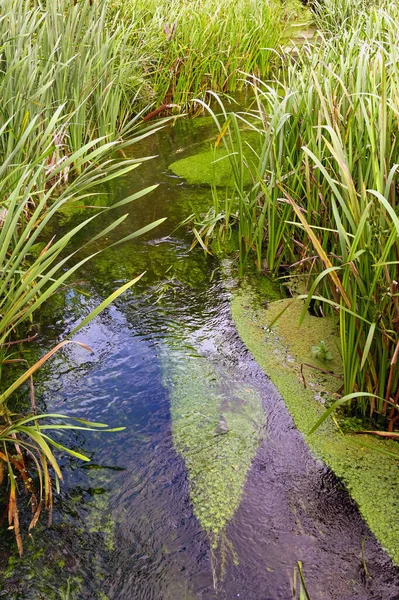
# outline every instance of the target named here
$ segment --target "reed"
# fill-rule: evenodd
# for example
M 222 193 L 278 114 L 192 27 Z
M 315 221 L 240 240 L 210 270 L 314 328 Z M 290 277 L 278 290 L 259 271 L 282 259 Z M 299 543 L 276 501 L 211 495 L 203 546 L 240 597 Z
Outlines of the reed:
M 0 87 L 1 109 L 0 162 L 12 154 L 14 164 L 29 164 L 41 159 L 48 151 L 49 142 L 53 142 L 57 150 L 52 160 L 58 160 L 69 153 L 77 152 L 88 143 L 96 139 L 96 146 L 126 137 L 131 129 L 131 117 L 134 112 L 133 103 L 141 84 L 135 61 L 127 50 L 128 30 L 121 24 L 106 25 L 106 3 L 101 2 L 91 6 L 87 2 L 74 6 L 66 0 L 47 2 L 26 0 L 16 3 L 11 0 L 0 0 Z M 35 122 L 35 135 L 26 136 L 26 128 Z M 19 142 L 23 135 L 25 140 L 23 147 Z M 54 128 L 54 114 L 58 125 Z
M 118 207 L 125 206 L 149 192 L 153 187 L 140 191 L 84 218 L 80 223 L 59 237 L 53 236 L 53 228 L 60 210 L 68 204 L 87 201 L 98 185 L 135 169 L 140 163 L 135 159 L 118 160 L 110 158 L 110 151 L 118 148 L 117 142 L 98 145 L 96 139 L 65 158 L 60 163 L 49 166 L 47 157 L 30 165 L 12 165 L 12 156 L 0 166 L 1 227 L 0 232 L 0 366 L 2 370 L 20 365 L 25 367 L 26 362 L 14 348 L 20 348 L 19 338 L 25 339 L 37 313 L 45 302 L 65 287 L 80 267 L 93 257 L 106 249 L 105 236 L 123 222 L 127 213 L 114 220 L 105 228 L 97 232 L 80 245 L 70 248 L 75 237 L 79 235 L 101 215 Z M 22 537 L 19 524 L 17 491 L 29 494 L 32 513 L 30 529 L 35 526 L 42 510 L 52 508 L 51 470 L 53 471 L 57 488 L 62 475 L 50 446 L 81 458 L 81 454 L 69 449 L 45 433 L 45 429 L 53 429 L 56 434 L 65 429 L 75 429 L 76 425 L 49 422 L 43 428 L 41 420 L 55 415 L 37 415 L 35 400 L 33 377 L 39 368 L 67 343 L 76 343 L 91 351 L 84 344 L 63 340 L 9 384 L 10 376 L 0 371 L 0 482 L 9 480 L 8 523 L 14 530 L 19 551 L 22 554 Z M 123 284 L 81 320 L 69 336 L 73 336 L 142 276 L 139 272 L 136 278 Z M 22 386 L 30 400 L 30 414 L 24 416 L 11 412 L 13 394 Z M 127 235 L 112 245 L 126 242 L 157 226 L 161 219 Z M 26 125 L 26 136 L 35 135 L 35 121 Z M 70 184 L 65 185 L 63 173 L 69 167 Z M 38 256 L 34 249 L 38 242 L 45 245 Z M 140 131 L 140 137 L 151 134 L 153 128 Z M 98 164 L 92 164 L 93 154 Z M 19 144 L 25 144 L 23 135 Z
M 96 424 L 65 422 L 62 415 L 37 415 L 33 377 L 39 368 L 66 344 L 74 343 L 91 350 L 77 341 L 63 340 L 10 383 L 10 375 L 3 372 L 19 365 L 26 368 L 26 360 L 14 351 L 26 337 L 37 313 L 44 303 L 67 285 L 80 267 L 106 247 L 105 236 L 123 222 L 128 213 L 110 221 L 106 228 L 98 231 L 79 246 L 73 241 L 101 215 L 138 199 L 154 187 L 147 188 L 83 218 L 77 225 L 59 236 L 53 234 L 59 212 L 68 204 L 88 202 L 98 186 L 138 167 L 142 159 L 124 159 L 120 150 L 157 130 L 163 124 L 140 126 L 140 113 L 133 117 L 131 65 L 125 54 L 126 34 L 125 28 L 116 24 L 112 30 L 105 27 L 106 4 L 91 7 L 88 3 L 73 7 L 65 0 L 43 3 L 38 0 L 15 3 L 8 0 L 0 0 L 0 92 L 2 117 L 0 129 L 0 483 L 8 486 L 8 524 L 13 529 L 20 554 L 23 547 L 19 522 L 18 495 L 28 494 L 32 517 L 29 530 L 35 526 L 42 510 L 52 508 L 52 471 L 57 489 L 62 475 L 52 447 L 84 460 L 85 456 L 60 443 L 59 436 L 65 429 L 96 428 Z M 139 272 L 136 278 L 123 284 L 81 320 L 70 336 L 74 335 L 141 277 Z M 22 387 L 30 401 L 30 415 L 14 414 L 11 410 L 13 394 Z M 115 243 L 126 242 L 154 228 L 162 219 L 126 236 Z M 39 254 L 34 251 L 39 241 L 43 247 Z
M 360 415 L 385 422 L 391 432 L 398 418 L 399 396 L 397 359 L 399 352 L 398 326 L 399 261 L 397 202 L 398 117 L 399 113 L 398 26 L 397 6 L 395 2 L 353 13 L 349 24 L 331 36 L 326 25 L 321 44 L 303 46 L 298 60 L 287 62 L 280 80 L 266 85 L 256 80 L 253 85 L 256 102 L 252 110 L 245 113 L 214 115 L 232 164 L 236 188 L 230 196 L 229 214 L 238 213 L 240 275 L 244 273 L 249 260 L 255 260 L 257 268 L 278 275 L 288 270 L 291 278 L 301 279 L 305 288 L 305 311 L 312 299 L 324 314 L 334 312 L 339 316 L 344 382 L 342 394 Z M 244 159 L 242 129 L 249 127 L 258 134 L 260 151 L 252 148 L 252 160 Z M 253 183 L 248 189 L 243 186 L 244 170 L 249 170 Z
M 122 4 L 115 0 L 110 7 L 110 15 L 120 14 L 125 21 L 134 23 L 134 31 L 130 40 L 131 47 L 141 47 L 146 57 L 142 64 L 145 79 L 152 91 L 154 100 L 157 104 L 175 104 L 189 109 L 192 98 L 206 99 L 208 91 L 229 92 L 242 89 L 245 84 L 245 72 L 257 76 L 265 76 L 276 61 L 275 49 L 289 30 L 292 21 L 300 15 L 303 19 L 303 11 L 295 0 L 283 3 L 275 0 L 241 0 L 235 3 L 228 0 L 194 0 L 189 2 L 154 0 L 144 3 L 140 0 L 129 0 Z

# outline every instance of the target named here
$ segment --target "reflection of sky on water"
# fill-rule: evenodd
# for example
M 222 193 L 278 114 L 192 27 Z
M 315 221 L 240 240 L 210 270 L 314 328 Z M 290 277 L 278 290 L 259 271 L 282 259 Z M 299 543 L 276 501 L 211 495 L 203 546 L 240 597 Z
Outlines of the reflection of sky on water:
M 128 206 L 129 218 L 110 236 L 109 243 L 164 215 L 169 219 L 145 238 L 112 248 L 99 255 L 78 274 L 81 282 L 51 303 L 44 312 L 40 343 L 45 350 L 72 328 L 80 316 L 126 281 L 146 270 L 144 278 L 76 337 L 94 349 L 92 356 L 76 346 L 64 351 L 42 370 L 42 380 L 37 382 L 37 400 L 39 407 L 127 428 L 120 433 L 80 433 L 61 436 L 72 448 L 83 449 L 93 461 L 87 465 L 64 457 L 66 482 L 55 506 L 54 527 L 35 532 L 35 544 L 27 545 L 26 557 L 2 587 L 0 594 L 8 598 L 57 598 L 60 585 L 65 590 L 69 576 L 72 590 L 83 584 L 76 598 L 109 598 L 113 600 L 148 600 L 214 599 L 209 542 L 193 514 L 185 465 L 174 449 L 171 431 L 169 390 L 165 388 L 162 359 L 169 354 L 185 363 L 186 357 L 205 356 L 213 365 L 227 397 L 237 383 L 253 386 L 262 394 L 268 419 L 267 432 L 249 475 L 241 505 L 227 532 L 239 556 L 239 565 L 229 564 L 222 597 L 227 600 L 238 597 L 248 600 L 289 599 L 289 578 L 298 559 L 303 561 L 309 585 L 318 600 L 372 600 L 375 590 L 383 590 L 384 600 L 395 599 L 395 579 L 389 583 L 390 567 L 337 482 L 311 458 L 275 390 L 241 345 L 230 319 L 227 295 L 215 260 L 197 249 L 190 251 L 190 235 L 176 225 L 188 215 L 210 203 L 210 189 L 188 187 L 168 173 L 167 168 L 194 135 L 189 123 L 183 122 L 144 141 L 134 153 L 159 156 L 115 183 L 111 193 L 117 200 L 158 181 L 159 189 Z M 360 546 L 366 534 L 366 562 L 375 579 L 366 585 L 361 576 Z M 95 227 L 105 227 L 110 219 L 123 215 L 125 207 L 98 219 Z M 198 137 L 210 137 L 214 131 L 207 120 L 204 133 L 195 124 Z M 59 229 L 68 226 L 64 216 Z M 70 222 L 83 218 L 79 212 Z M 36 551 L 42 545 L 43 555 Z

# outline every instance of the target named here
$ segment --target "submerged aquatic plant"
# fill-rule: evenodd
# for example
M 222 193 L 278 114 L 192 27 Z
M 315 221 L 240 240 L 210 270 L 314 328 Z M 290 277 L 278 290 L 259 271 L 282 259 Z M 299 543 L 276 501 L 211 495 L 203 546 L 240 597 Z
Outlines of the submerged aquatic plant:
M 216 373 L 211 363 L 204 357 L 197 357 L 177 355 L 166 361 L 164 372 L 165 383 L 170 388 L 171 402 L 172 433 L 176 449 L 185 461 L 190 481 L 190 495 L 195 515 L 208 535 L 211 543 L 213 572 L 215 589 L 223 578 L 228 558 L 237 559 L 234 549 L 226 534 L 226 529 L 240 505 L 247 474 L 260 442 L 265 424 L 265 416 L 260 395 L 251 387 L 229 381 L 229 390 L 224 390 L 223 375 Z

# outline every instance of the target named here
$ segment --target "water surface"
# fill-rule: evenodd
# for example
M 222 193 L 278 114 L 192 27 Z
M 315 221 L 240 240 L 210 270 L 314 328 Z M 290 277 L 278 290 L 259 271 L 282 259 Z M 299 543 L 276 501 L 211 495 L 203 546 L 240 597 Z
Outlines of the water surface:
M 46 529 L 44 519 L 26 546 L 22 561 L 9 548 L 14 546 L 12 532 L 2 535 L 0 561 L 4 573 L 0 596 L 11 599 L 67 598 L 125 600 L 209 600 L 213 599 L 286 600 L 292 597 L 290 582 L 296 562 L 301 559 L 312 600 L 386 600 L 399 598 L 399 576 L 360 517 L 347 492 L 322 463 L 312 458 L 277 392 L 240 341 L 229 313 L 229 293 L 234 281 L 226 265 L 196 249 L 190 252 L 191 238 L 185 227 L 176 228 L 188 214 L 205 209 L 211 201 L 209 188 L 188 186 L 167 169 L 176 158 L 196 151 L 199 143 L 215 134 L 209 120 L 181 121 L 133 147 L 134 156 L 159 155 L 116 183 L 100 201 L 109 202 L 123 198 L 148 185 L 159 183 L 157 190 L 129 206 L 129 216 L 109 242 L 166 215 L 167 221 L 144 238 L 107 250 L 78 275 L 81 281 L 44 310 L 38 347 L 44 351 L 65 334 L 80 317 L 118 286 L 146 270 L 142 280 L 77 336 L 94 350 L 92 356 L 74 347 L 56 357 L 37 379 L 37 400 L 40 410 L 56 411 L 125 427 L 124 432 L 65 436 L 64 441 L 76 449 L 83 449 L 92 460 L 86 464 L 62 456 L 66 481 L 55 504 L 53 525 Z M 213 515 L 217 492 L 205 488 L 224 478 L 236 482 L 237 467 L 249 463 L 241 487 L 228 486 L 232 516 L 216 535 L 214 522 L 225 523 L 219 514 Z M 237 465 L 222 457 L 224 438 L 234 433 L 240 451 Z M 83 217 L 76 209 L 60 218 L 59 231 Z M 183 418 L 201 429 L 184 437 Z M 217 433 L 218 419 L 227 416 L 228 432 Z M 248 426 L 254 434 L 249 450 L 242 431 Z M 244 415 L 242 427 L 233 425 L 233 418 Z M 211 479 L 203 477 L 204 469 L 211 470 Z M 108 217 L 94 227 L 106 226 Z

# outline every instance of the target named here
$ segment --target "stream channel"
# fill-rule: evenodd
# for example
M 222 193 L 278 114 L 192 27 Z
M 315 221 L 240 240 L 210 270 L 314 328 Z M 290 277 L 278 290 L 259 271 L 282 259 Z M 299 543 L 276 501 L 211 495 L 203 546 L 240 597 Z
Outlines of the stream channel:
M 101 253 L 78 276 L 84 283 L 69 288 L 44 309 L 39 338 L 40 352 L 48 350 L 71 329 L 73 324 L 118 286 L 146 270 L 144 278 L 76 337 L 94 349 L 92 356 L 77 346 L 58 354 L 36 379 L 36 401 L 40 411 L 59 412 L 127 428 L 119 433 L 64 434 L 61 441 L 91 457 L 89 464 L 61 456 L 65 482 L 55 502 L 52 526 L 48 528 L 43 517 L 30 540 L 25 535 L 25 554 L 18 559 L 12 532 L 2 533 L 0 558 L 3 575 L 0 596 L 12 600 L 60 599 L 159 600 L 275 600 L 292 598 L 292 575 L 298 559 L 302 562 L 311 600 L 391 600 L 399 598 L 399 574 L 365 525 L 344 487 L 320 461 L 314 459 L 293 424 L 281 397 L 241 342 L 230 315 L 229 297 L 235 284 L 224 263 L 196 248 L 190 252 L 191 234 L 178 225 L 189 213 L 206 209 L 212 201 L 209 187 L 191 186 L 172 174 L 168 165 L 180 158 L 194 153 L 216 133 L 208 119 L 200 117 L 193 122 L 184 119 L 131 147 L 134 157 L 158 155 L 112 185 L 107 195 L 93 201 L 99 204 L 118 200 L 158 182 L 157 190 L 129 205 L 129 216 L 111 238 L 111 242 L 161 217 L 168 219 L 150 234 Z M 61 215 L 59 231 L 78 222 L 84 215 L 78 208 Z M 109 215 L 85 232 L 85 238 L 106 225 Z M 124 214 L 124 206 L 112 218 Z

